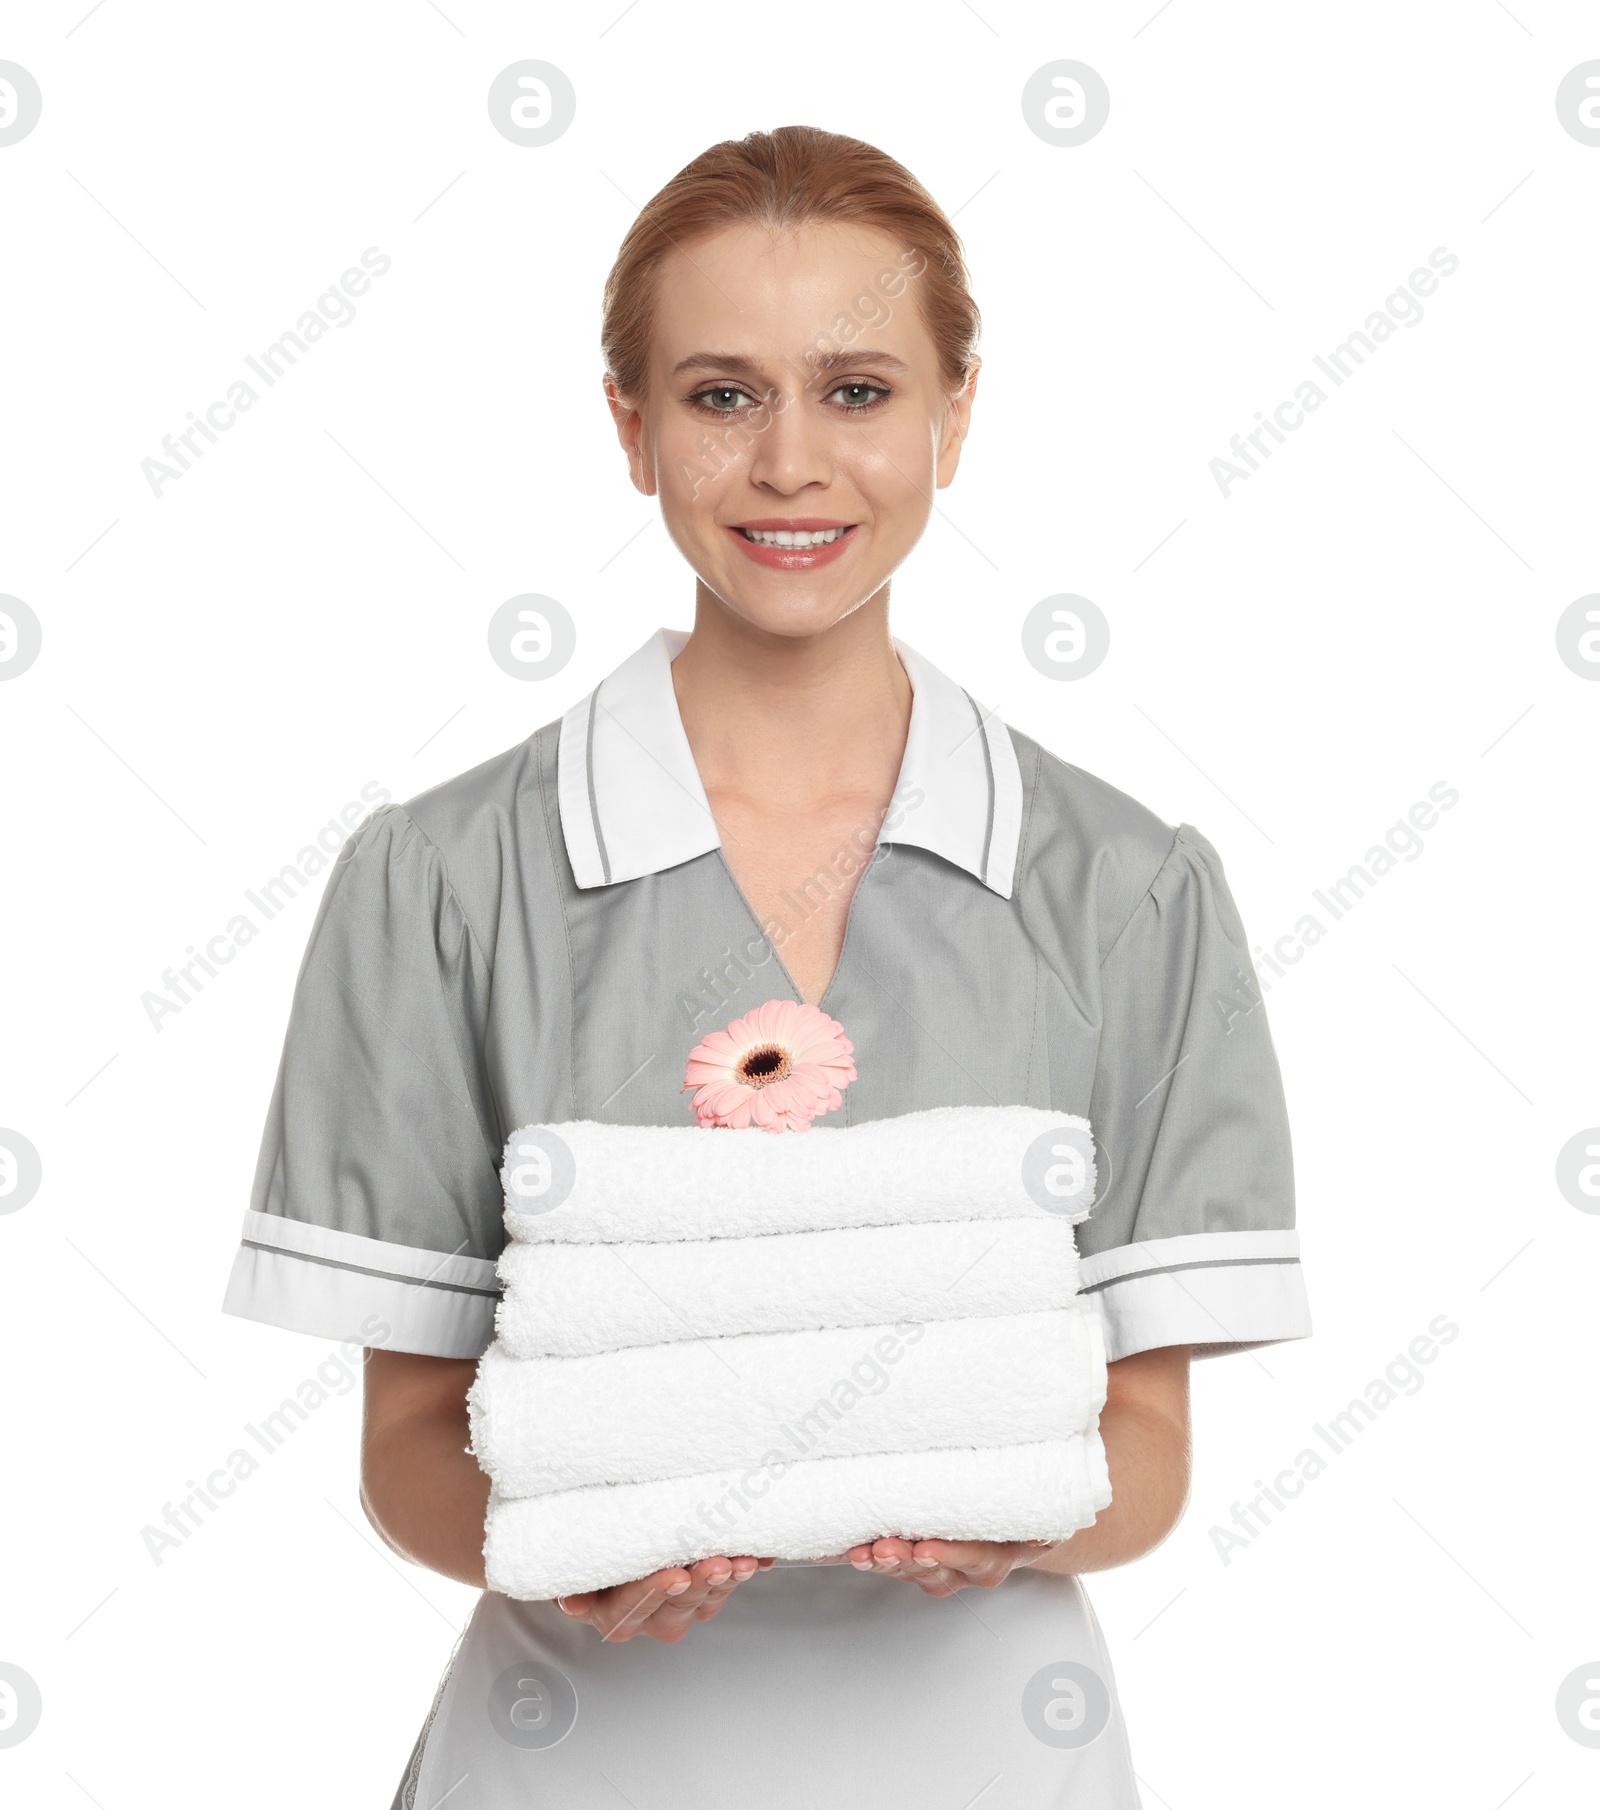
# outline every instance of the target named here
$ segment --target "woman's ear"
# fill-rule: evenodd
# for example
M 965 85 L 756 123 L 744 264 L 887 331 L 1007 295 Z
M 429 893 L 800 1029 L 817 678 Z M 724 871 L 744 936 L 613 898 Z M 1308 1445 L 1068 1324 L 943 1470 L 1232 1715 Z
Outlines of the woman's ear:
M 608 373 L 604 379 L 604 392 L 616 426 L 619 440 L 628 458 L 630 477 L 637 490 L 645 496 L 654 496 L 656 492 L 653 469 L 647 454 L 643 409 L 623 398 L 614 379 Z
M 953 479 L 959 462 L 960 452 L 970 426 L 970 417 L 982 360 L 974 357 L 969 364 L 960 387 L 949 400 L 941 430 L 937 456 L 937 488 L 946 487 Z

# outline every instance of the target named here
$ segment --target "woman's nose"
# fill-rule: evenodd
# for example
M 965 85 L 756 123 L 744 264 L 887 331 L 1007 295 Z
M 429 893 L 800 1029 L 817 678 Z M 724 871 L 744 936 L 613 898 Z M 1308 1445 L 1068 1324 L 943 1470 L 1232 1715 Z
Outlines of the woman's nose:
M 804 393 L 791 392 L 775 399 L 764 412 L 763 423 L 753 436 L 748 473 L 751 482 L 787 495 L 813 484 L 825 485 L 832 480 L 834 464 L 829 423 L 820 417 L 812 400 Z

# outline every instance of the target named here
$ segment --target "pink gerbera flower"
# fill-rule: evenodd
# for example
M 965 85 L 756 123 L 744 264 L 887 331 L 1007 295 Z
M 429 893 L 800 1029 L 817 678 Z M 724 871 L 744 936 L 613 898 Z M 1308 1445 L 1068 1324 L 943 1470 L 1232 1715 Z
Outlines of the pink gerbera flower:
M 770 1132 L 805 1131 L 815 1116 L 841 1106 L 841 1090 L 858 1076 L 850 1054 L 854 1047 L 839 1023 L 812 1004 L 774 998 L 708 1036 L 689 1055 L 682 1091 L 695 1090 L 693 1105 L 699 1126 L 745 1128 L 753 1124 Z

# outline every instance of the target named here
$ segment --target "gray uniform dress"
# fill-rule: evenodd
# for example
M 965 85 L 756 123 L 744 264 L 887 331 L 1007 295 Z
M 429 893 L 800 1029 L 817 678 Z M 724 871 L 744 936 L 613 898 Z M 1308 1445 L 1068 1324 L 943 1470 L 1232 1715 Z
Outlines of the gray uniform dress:
M 784 935 L 862 865 L 838 969 L 821 1004 L 853 1039 L 858 1074 L 834 1123 L 857 1123 L 935 1106 L 1025 1104 L 1088 1116 L 1100 1151 L 1101 1196 L 1079 1232 L 1085 1294 L 1102 1315 L 1109 1359 L 1177 1343 L 1211 1355 L 1310 1332 L 1293 1222 L 1291 1151 L 1282 1088 L 1247 941 L 1212 844 L 1016 734 L 902 641 L 895 643 L 914 690 L 908 743 L 891 813 L 784 897 L 783 919 L 759 924 L 729 871 L 677 710 L 669 668 L 686 635 L 662 629 L 567 714 L 512 750 L 362 824 L 330 877 L 303 962 L 227 1309 L 298 1331 L 438 1356 L 478 1357 L 491 1341 L 503 1231 L 498 1159 L 508 1132 L 530 1122 L 690 1123 L 683 1064 L 698 1039 L 768 998 L 798 998 L 781 959 Z M 1109 1657 L 1079 1580 L 1023 1569 L 995 1590 L 933 1600 L 909 1584 L 837 1566 L 781 1565 L 739 1587 L 723 1612 L 672 1647 L 645 1638 L 609 1645 L 549 1604 L 482 1595 L 411 1755 L 396 1804 L 712 1810 L 994 1804 L 1120 1810 L 1138 1803 Z

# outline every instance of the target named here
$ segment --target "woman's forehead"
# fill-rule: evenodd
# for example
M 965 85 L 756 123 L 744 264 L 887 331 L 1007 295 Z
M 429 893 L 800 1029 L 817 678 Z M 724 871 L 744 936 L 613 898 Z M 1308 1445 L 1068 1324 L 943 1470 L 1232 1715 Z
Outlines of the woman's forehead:
M 914 308 L 890 307 L 891 290 L 907 298 L 904 246 L 885 230 L 854 223 L 814 222 L 791 230 L 742 225 L 708 236 L 671 253 L 662 265 L 656 301 L 656 356 L 670 367 L 698 347 L 710 346 L 747 355 L 783 354 L 813 343 L 845 315 L 872 327 L 873 342 L 913 357 L 912 335 L 925 334 Z

